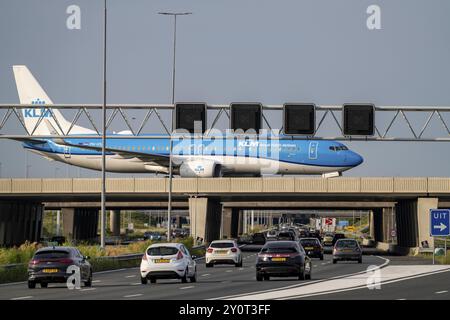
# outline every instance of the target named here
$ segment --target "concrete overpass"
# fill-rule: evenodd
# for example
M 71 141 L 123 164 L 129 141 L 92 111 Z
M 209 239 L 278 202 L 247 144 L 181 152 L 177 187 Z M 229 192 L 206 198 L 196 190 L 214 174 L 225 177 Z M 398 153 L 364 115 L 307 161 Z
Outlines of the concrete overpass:
M 285 208 L 301 208 L 320 209 L 327 208 L 362 209 L 371 210 L 377 240 L 382 241 L 386 238 L 385 222 L 395 214 L 396 233 L 399 246 L 416 247 L 426 240 L 431 244 L 433 240 L 428 236 L 429 228 L 428 209 L 450 207 L 450 178 L 440 177 L 343 177 L 327 179 L 311 177 L 286 177 L 238 178 L 173 178 L 173 198 L 175 207 L 188 208 L 190 213 L 192 234 L 208 240 L 218 238 L 220 227 L 227 236 L 236 236 L 241 228 L 241 219 L 240 210 L 256 208 L 278 209 Z M 0 179 L 0 244 L 8 245 L 37 239 L 44 205 L 48 208 L 62 208 L 66 232 L 76 238 L 88 238 L 96 234 L 101 183 L 100 179 L 45 179 Z M 107 208 L 117 210 L 121 208 L 161 208 L 167 206 L 168 178 L 109 178 L 107 182 Z

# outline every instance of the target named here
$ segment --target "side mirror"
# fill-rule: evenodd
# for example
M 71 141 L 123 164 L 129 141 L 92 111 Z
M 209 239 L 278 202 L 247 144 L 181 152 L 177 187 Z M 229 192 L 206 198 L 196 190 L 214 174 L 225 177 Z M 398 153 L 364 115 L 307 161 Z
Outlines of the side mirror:
M 85 261 L 86 260 L 89 260 L 90 258 L 90 256 L 84 256 Z

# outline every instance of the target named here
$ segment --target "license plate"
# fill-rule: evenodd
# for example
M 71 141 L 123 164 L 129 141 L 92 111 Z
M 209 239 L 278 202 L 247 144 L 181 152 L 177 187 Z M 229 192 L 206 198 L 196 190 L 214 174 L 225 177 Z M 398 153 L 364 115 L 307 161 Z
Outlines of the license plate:
M 218 254 L 225 254 L 229 251 L 227 250 L 215 250 L 215 253 Z
M 56 269 L 43 269 L 43 273 L 57 273 L 58 271 L 58 269 L 54 268 Z
M 314 248 L 312 247 L 306 247 L 305 250 L 314 250 Z
M 286 261 L 286 258 L 282 257 L 276 257 L 272 258 L 272 261 L 279 262 L 280 262 Z
M 157 263 L 169 263 L 170 261 L 170 259 L 155 259 L 154 262 Z

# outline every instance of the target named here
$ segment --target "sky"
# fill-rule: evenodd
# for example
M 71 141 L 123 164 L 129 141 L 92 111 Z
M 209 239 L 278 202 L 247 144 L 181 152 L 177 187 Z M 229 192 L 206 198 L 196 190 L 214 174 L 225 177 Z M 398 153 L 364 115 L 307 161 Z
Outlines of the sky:
M 152 0 L 108 0 L 107 75 L 107 103 L 171 103 L 171 86 L 173 19 L 156 14 L 161 11 L 188 11 L 194 14 L 178 18 L 176 101 L 202 101 L 214 104 L 226 104 L 236 101 L 256 101 L 268 104 L 282 104 L 286 102 L 313 102 L 319 105 L 337 105 L 354 102 L 369 102 L 379 106 L 450 106 L 450 18 L 450 2 L 446 0 L 421 1 L 417 0 L 309 0 L 215 0 Z M 26 64 L 55 103 L 102 103 L 102 0 L 0 0 L 0 103 L 19 103 L 11 66 L 15 64 Z M 348 146 L 363 156 L 365 163 L 343 174 L 346 176 L 450 176 L 450 167 L 447 160 L 450 155 L 450 143 L 388 142 L 348 142 Z M 1 139 L 0 144 L 1 177 L 32 177 L 96 177 L 101 173 L 51 162 L 23 150 L 20 143 Z M 66 23 L 69 16 L 66 11 L 70 5 L 78 5 L 81 11 L 80 29 L 68 30 Z M 379 5 L 381 29 L 369 30 L 367 8 L 371 5 Z M 17 122 L 12 121 L 0 131 L 3 135 L 22 133 Z M 408 136 L 406 124 L 399 123 L 391 132 L 398 136 Z M 267 115 L 274 128 L 281 125 L 281 114 L 271 113 Z M 430 134 L 447 135 L 434 118 Z M 154 118 L 144 132 L 163 131 Z M 336 132 L 333 122 L 327 120 L 323 125 L 323 133 Z M 414 127 L 421 128 L 427 117 L 413 120 Z M 126 128 L 118 121 L 111 128 L 118 131 Z M 112 176 L 128 176 L 124 174 L 108 174 Z M 69 118 L 74 116 L 70 113 L 63 113 Z

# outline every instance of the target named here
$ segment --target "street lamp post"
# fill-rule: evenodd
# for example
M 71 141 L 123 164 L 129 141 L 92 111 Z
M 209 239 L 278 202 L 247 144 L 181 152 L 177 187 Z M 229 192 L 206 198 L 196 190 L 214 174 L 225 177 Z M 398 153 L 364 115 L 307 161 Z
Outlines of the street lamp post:
M 106 0 L 104 0 L 104 19 L 103 52 L 103 95 L 102 118 L 102 177 L 101 200 L 101 227 L 100 244 L 101 248 L 105 248 L 106 222 L 106 214 L 105 210 L 106 194 L 106 46 L 107 40 L 106 36 L 107 26 L 107 5 Z
M 175 86 L 176 64 L 176 40 L 177 20 L 177 16 L 187 15 L 191 15 L 191 12 L 159 12 L 158 14 L 170 16 L 174 16 L 174 24 L 173 47 L 173 57 L 172 80 L 172 106 L 175 102 Z M 169 181 L 168 204 L 168 210 L 167 219 L 168 217 L 167 226 L 167 240 L 170 241 L 171 239 L 171 218 L 172 196 L 172 178 L 173 172 L 172 153 L 173 145 L 172 136 L 172 132 L 169 143 Z

